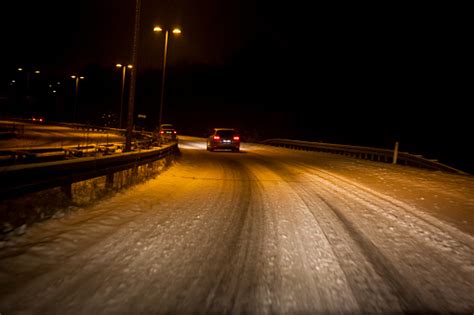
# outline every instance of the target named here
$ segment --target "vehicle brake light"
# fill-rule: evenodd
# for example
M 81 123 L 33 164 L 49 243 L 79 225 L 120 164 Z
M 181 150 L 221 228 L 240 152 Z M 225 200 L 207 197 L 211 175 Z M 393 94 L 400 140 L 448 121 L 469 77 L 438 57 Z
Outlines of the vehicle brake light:
M 240 137 L 239 136 L 235 136 L 234 135 L 233 140 L 239 141 L 240 139 Z
M 221 138 L 218 136 L 214 136 L 213 138 L 214 140 L 218 140 Z
M 160 134 L 164 134 L 164 131 L 162 130 L 161 129 Z
M 175 134 L 178 132 L 174 131 L 172 132 Z

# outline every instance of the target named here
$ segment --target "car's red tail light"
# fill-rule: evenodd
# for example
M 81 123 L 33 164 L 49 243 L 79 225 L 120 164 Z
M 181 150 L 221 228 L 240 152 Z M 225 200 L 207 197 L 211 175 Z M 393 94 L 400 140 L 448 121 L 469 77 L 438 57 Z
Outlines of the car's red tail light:
M 161 129 L 160 134 L 164 134 L 164 131 L 162 130 Z
M 175 131 L 172 132 L 175 134 L 177 134 L 177 132 Z
M 240 137 L 239 136 L 235 136 L 234 135 L 233 140 L 239 141 L 240 139 Z
M 220 138 L 220 136 L 213 136 L 214 141 L 215 140 L 219 140 Z

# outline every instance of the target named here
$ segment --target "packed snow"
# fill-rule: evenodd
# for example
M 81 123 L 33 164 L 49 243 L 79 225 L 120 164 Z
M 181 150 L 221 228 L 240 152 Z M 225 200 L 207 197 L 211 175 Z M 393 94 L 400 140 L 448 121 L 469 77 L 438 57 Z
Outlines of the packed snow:
M 311 313 L 315 314 L 350 313 L 473 313 L 474 307 L 474 176 L 455 175 L 323 153 L 297 151 L 243 142 L 241 153 L 205 151 L 205 139 L 180 136 L 179 144 L 182 154 L 173 166 L 154 178 L 87 206 L 81 206 L 61 216 L 31 226 L 2 242 L 0 252 L 0 313 L 73 313 L 125 314 L 174 313 Z

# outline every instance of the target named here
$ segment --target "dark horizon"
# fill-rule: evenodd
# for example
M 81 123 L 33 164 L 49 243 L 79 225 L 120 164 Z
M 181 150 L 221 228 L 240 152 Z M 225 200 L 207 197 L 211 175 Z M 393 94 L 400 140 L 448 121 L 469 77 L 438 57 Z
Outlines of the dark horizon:
M 159 22 L 181 25 L 183 32 L 179 38 L 170 36 L 164 98 L 163 119 L 184 131 L 200 134 L 217 125 L 229 124 L 241 129 L 252 138 L 278 137 L 392 148 L 395 141 L 400 141 L 401 149 L 434 158 L 472 173 L 474 158 L 467 148 L 471 141 L 472 127 L 468 108 L 471 98 L 465 77 L 467 57 L 466 29 L 458 8 L 417 5 L 381 6 L 343 5 L 321 5 L 309 8 L 256 1 L 142 1 L 142 7 L 135 114 L 148 114 L 148 122 L 135 121 L 153 129 L 159 105 L 164 36 L 152 33 L 152 26 Z M 60 1 L 44 3 L 26 0 L 1 4 L 5 17 L 1 23 L 4 48 L 0 64 L 1 113 L 9 113 L 7 96 L 12 94 L 11 80 L 16 78 L 18 86 L 25 83 L 25 76 L 16 72 L 17 67 L 38 67 L 43 72 L 30 83 L 38 89 L 61 79 L 64 89 L 53 98 L 45 90 L 37 91 L 36 109 L 43 107 L 42 112 L 53 119 L 70 119 L 74 87 L 69 75 L 81 73 L 88 77 L 81 84 L 79 100 L 83 121 L 96 120 L 99 115 L 108 111 L 117 112 L 119 102 L 120 74 L 114 67 L 115 63 L 130 63 L 135 0 L 82 1 L 74 8 Z M 21 115 L 20 101 L 15 97 L 15 111 Z M 16 95 L 22 91 L 24 87 L 16 87 Z

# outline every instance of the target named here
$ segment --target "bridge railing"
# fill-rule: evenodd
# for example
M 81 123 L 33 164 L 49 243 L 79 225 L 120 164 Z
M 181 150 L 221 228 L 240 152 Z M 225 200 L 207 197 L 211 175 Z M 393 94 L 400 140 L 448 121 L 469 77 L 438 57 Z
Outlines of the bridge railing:
M 35 192 L 56 187 L 60 187 L 65 194 L 71 196 L 71 185 L 77 182 L 102 176 L 106 176 L 106 184 L 113 187 L 113 179 L 116 172 L 130 169 L 135 171 L 140 165 L 150 164 L 158 160 L 179 152 L 178 143 L 171 143 L 158 148 L 140 151 L 135 151 L 123 153 L 116 155 L 109 155 L 90 157 L 86 157 L 69 160 L 39 163 L 14 165 L 10 166 L 0 167 L 0 200 L 12 198 L 28 193 Z
M 260 143 L 264 144 L 298 150 L 325 152 L 358 158 L 389 163 L 393 163 L 395 150 L 358 146 L 325 143 L 319 142 L 313 142 L 297 140 L 283 139 L 266 139 Z M 405 152 L 398 152 L 396 160 L 396 163 L 404 165 L 442 171 L 447 172 L 461 174 L 466 174 L 465 172 L 439 162 L 433 159 L 428 159 L 420 155 L 416 155 Z
M 65 159 L 71 157 L 82 157 L 94 155 L 97 153 L 103 153 L 108 154 L 125 148 L 125 140 L 121 142 L 104 141 L 100 142 L 89 141 L 86 136 L 85 143 L 78 143 L 77 145 L 59 146 L 37 146 L 5 147 L 0 149 L 0 166 L 27 163 L 37 163 L 41 162 Z M 50 126 L 60 126 L 80 130 L 86 133 L 94 133 L 115 134 L 125 137 L 125 129 L 106 127 L 75 123 L 53 122 L 46 123 L 27 119 L 14 118 L 10 118 L 5 121 L 0 123 L 0 140 L 13 138 L 22 139 L 25 135 L 25 123 Z M 148 148 L 156 144 L 157 140 L 152 132 L 133 130 L 133 139 L 131 144 L 133 150 Z

